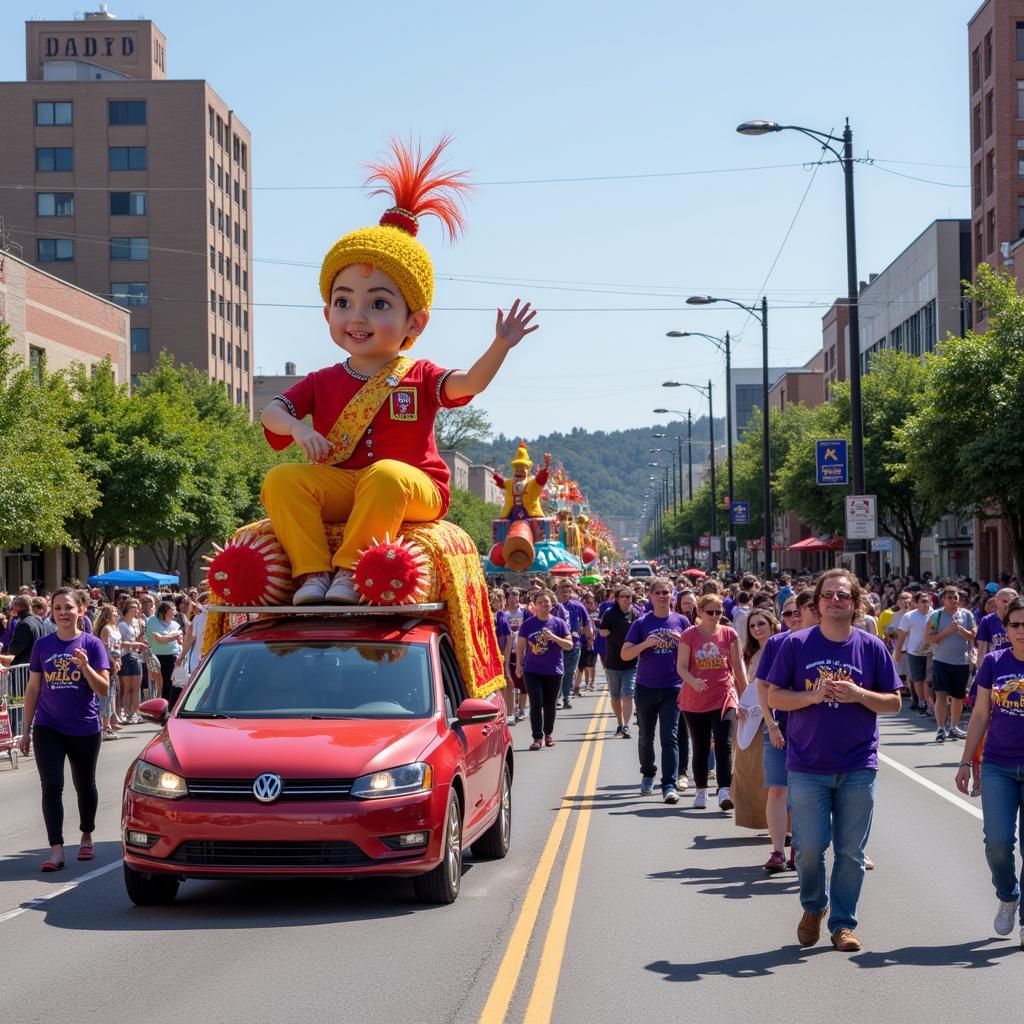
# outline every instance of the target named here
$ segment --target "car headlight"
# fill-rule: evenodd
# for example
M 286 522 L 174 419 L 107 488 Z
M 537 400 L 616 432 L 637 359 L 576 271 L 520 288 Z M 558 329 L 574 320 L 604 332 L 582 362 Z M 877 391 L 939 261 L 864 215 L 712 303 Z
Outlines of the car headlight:
M 167 771 L 140 759 L 136 764 L 130 785 L 132 790 L 141 794 L 168 799 L 177 799 L 188 795 L 186 780 L 173 772 Z
M 355 779 L 350 792 L 353 797 L 372 799 L 390 797 L 428 791 L 432 788 L 432 767 L 425 763 L 419 762 L 388 770 L 365 775 Z

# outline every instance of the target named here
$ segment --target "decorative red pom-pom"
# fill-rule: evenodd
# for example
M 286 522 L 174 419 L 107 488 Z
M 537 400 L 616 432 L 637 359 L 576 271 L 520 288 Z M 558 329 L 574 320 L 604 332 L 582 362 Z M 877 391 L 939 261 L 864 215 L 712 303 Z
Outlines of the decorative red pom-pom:
M 387 606 L 418 603 L 425 597 L 429 578 L 429 568 L 424 550 L 416 544 L 401 537 L 392 542 L 386 535 L 383 544 L 374 540 L 372 546 L 361 553 L 353 573 L 355 587 L 363 600 L 371 604 Z
M 588 546 L 583 549 L 582 556 L 582 560 L 585 565 L 592 563 L 597 557 L 597 553 L 593 548 Z
M 221 548 L 215 546 L 216 553 L 208 558 L 206 586 L 217 603 L 241 606 L 263 606 L 289 603 L 294 587 L 288 560 L 275 537 L 246 532 L 238 535 Z
M 505 561 L 503 553 L 503 543 L 497 543 L 493 545 L 488 557 L 491 563 L 496 566 L 501 567 L 505 566 Z

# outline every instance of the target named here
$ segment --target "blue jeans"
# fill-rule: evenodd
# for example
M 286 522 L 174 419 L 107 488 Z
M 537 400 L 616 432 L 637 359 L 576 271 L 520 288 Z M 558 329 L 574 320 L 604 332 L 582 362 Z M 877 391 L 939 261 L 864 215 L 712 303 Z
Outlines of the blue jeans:
M 1007 766 L 983 760 L 981 770 L 983 825 L 986 858 L 998 899 L 1004 901 L 1019 899 L 1024 872 L 1019 881 L 1016 873 L 1015 844 L 1018 834 L 1024 839 L 1021 821 L 1021 812 L 1024 807 L 1024 765 Z
M 831 933 L 842 927 L 855 929 L 857 925 L 856 909 L 864 877 L 864 853 L 872 820 L 877 772 L 869 768 L 844 773 L 822 774 L 789 770 L 788 776 L 788 794 L 793 824 L 793 845 L 797 848 L 796 863 L 800 886 L 800 901 L 804 911 L 816 914 L 831 906 L 827 927 Z M 831 880 L 826 879 L 825 854 L 831 844 L 835 853 Z
M 570 698 L 574 679 L 578 666 L 582 649 L 580 646 L 574 646 L 572 650 L 563 652 L 563 672 L 561 684 L 561 691 L 563 699 Z
M 655 723 L 659 726 L 662 771 L 661 786 L 663 791 L 676 788 L 679 759 L 677 734 L 680 713 L 676 703 L 681 687 L 649 687 L 637 684 L 635 695 L 635 705 L 638 721 L 638 750 L 642 777 L 653 779 L 657 773 L 654 744 Z

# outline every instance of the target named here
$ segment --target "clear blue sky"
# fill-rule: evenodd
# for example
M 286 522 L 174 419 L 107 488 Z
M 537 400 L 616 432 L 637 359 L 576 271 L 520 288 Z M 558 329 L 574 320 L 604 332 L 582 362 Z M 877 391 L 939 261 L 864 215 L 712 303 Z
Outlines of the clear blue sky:
M 651 423 L 655 406 L 688 407 L 687 391 L 663 391 L 662 379 L 724 382 L 722 358 L 707 342 L 664 338 L 670 328 L 739 333 L 734 365 L 760 365 L 760 330 L 738 310 L 686 307 L 685 295 L 706 291 L 754 302 L 810 181 L 816 146 L 795 132 L 748 139 L 733 131 L 739 121 L 759 117 L 828 130 L 851 118 L 857 154 L 880 161 L 856 167 L 859 276 L 882 269 L 935 218 L 969 216 L 966 22 L 978 6 L 974 0 L 861 0 L 855 6 L 796 0 L 711 4 L 684 2 L 557 4 L 527 0 L 504 6 L 448 2 L 224 4 L 153 0 L 141 8 L 110 1 L 115 15 L 152 18 L 167 36 L 170 77 L 208 79 L 253 132 L 255 363 L 264 373 L 281 373 L 288 358 L 304 372 L 338 360 L 317 304 L 316 276 L 321 256 L 340 233 L 378 220 L 382 204 L 359 191 L 363 161 L 383 154 L 389 134 L 456 135 L 450 160 L 482 182 L 469 209 L 467 236 L 451 247 L 432 224 L 421 235 L 432 250 L 438 282 L 433 321 L 412 352 L 446 366 L 467 367 L 492 338 L 495 307 L 523 295 L 542 309 L 541 328 L 514 351 L 490 389 L 476 400 L 500 431 L 531 436 L 549 430 L 614 429 Z M 819 347 L 821 315 L 846 288 L 842 173 L 828 164 L 818 171 L 769 283 L 771 363 L 800 365 Z M 75 6 L 43 0 L 10 0 L 0 13 L 0 72 L 7 81 L 24 78 L 23 20 L 68 18 Z M 891 172 L 957 185 L 925 184 Z

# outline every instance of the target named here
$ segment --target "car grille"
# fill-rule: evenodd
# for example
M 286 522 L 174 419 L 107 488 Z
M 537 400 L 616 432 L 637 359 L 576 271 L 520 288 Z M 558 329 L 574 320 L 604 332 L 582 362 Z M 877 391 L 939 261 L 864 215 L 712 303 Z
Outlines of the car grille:
M 334 867 L 357 866 L 371 863 L 371 859 L 355 844 L 345 841 L 280 842 L 276 841 L 188 841 L 178 847 L 170 859 L 186 865 L 198 866 L 275 868 L 280 867 Z
M 353 783 L 352 779 L 282 779 L 282 793 L 274 803 L 283 801 L 322 800 L 340 799 L 348 796 Z M 253 791 L 254 778 L 246 779 L 186 779 L 189 796 L 195 799 L 212 800 L 256 801 Z

